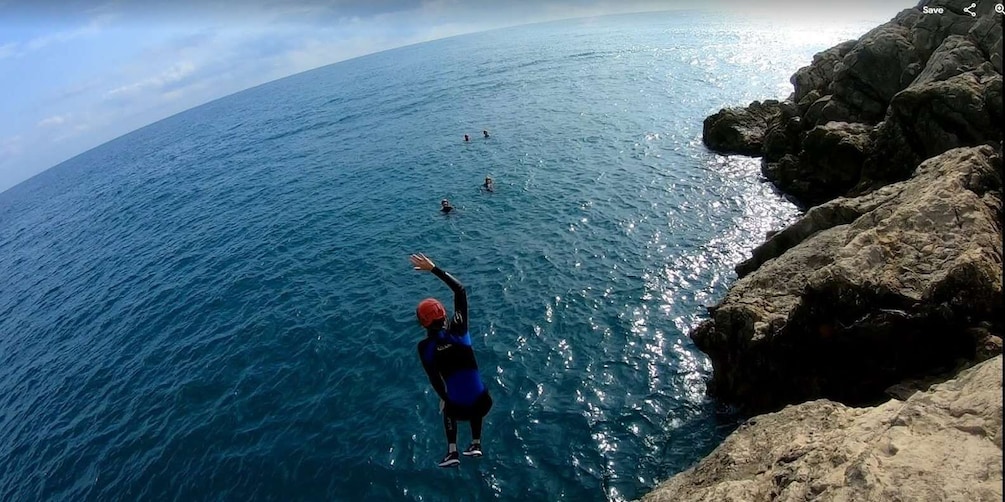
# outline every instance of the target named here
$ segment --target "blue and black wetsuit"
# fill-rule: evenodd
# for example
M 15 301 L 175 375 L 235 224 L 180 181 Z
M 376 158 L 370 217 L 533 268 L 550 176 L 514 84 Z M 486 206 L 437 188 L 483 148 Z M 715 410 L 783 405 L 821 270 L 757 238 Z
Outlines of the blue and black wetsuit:
M 456 443 L 457 429 L 456 420 L 470 421 L 473 439 L 480 439 L 482 420 L 492 406 L 492 400 L 480 377 L 468 327 L 466 292 L 461 283 L 448 273 L 437 267 L 432 269 L 432 273 L 446 283 L 454 292 L 454 316 L 447 322 L 434 322 L 427 330 L 427 337 L 418 343 L 418 353 L 430 382 L 437 394 L 444 403 L 444 426 L 449 443 Z

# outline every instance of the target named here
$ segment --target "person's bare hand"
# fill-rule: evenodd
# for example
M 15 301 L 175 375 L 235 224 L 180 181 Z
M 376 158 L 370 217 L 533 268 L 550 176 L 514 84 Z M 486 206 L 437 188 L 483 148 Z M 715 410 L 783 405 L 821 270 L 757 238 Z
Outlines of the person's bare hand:
M 435 267 L 435 265 L 432 260 L 431 260 L 423 254 L 419 253 L 420 254 L 413 254 L 410 256 L 410 260 L 415 270 L 430 271 Z

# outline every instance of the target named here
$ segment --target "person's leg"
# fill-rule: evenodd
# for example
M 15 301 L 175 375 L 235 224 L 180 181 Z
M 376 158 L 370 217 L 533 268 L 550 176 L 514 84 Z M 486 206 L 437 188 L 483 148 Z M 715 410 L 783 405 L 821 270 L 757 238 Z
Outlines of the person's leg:
M 448 453 L 438 465 L 441 467 L 451 467 L 459 464 L 459 457 L 456 444 L 457 432 L 457 422 L 449 413 L 443 412 L 443 420 L 445 433 L 448 443 Z
M 470 420 L 472 439 L 471 443 L 467 449 L 462 453 L 467 456 L 482 456 L 481 436 L 482 432 L 483 417 L 487 414 L 492 405 L 491 397 L 486 391 L 476 403 L 472 414 Z
M 476 444 L 480 444 L 481 440 L 481 436 L 482 428 L 483 417 L 479 417 L 473 418 L 470 422 L 471 425 L 472 443 Z
M 456 451 L 457 433 L 457 421 L 453 418 L 445 413 L 443 415 L 443 420 L 445 433 L 448 443 L 448 452 Z
M 472 438 L 472 440 L 469 446 L 464 450 L 463 455 L 470 456 L 479 457 L 483 455 L 481 444 L 482 417 L 477 416 L 470 419 Z

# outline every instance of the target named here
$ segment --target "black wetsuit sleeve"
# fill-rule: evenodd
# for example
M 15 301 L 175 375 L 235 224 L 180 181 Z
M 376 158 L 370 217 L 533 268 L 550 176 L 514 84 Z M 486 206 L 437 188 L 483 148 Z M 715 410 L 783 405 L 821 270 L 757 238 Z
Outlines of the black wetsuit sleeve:
M 465 288 L 455 277 L 438 267 L 434 267 L 431 272 L 449 286 L 453 292 L 454 296 L 454 318 L 451 324 L 451 331 L 461 334 L 466 333 L 468 329 L 468 305 Z

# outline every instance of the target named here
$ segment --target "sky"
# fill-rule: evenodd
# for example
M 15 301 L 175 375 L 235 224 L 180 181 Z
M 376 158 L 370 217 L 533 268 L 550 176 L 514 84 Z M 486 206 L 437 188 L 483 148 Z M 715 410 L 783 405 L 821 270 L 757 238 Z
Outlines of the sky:
M 730 10 L 754 6 L 760 15 L 820 18 L 823 3 L 777 0 L 773 2 L 743 2 L 731 0 L 192 0 L 0 0 L 0 192 L 69 158 L 143 126 L 207 102 L 273 80 L 362 55 L 439 38 L 528 23 L 622 13 L 680 9 Z M 845 15 L 852 19 L 888 19 L 914 1 L 850 0 L 832 3 L 828 16 Z

